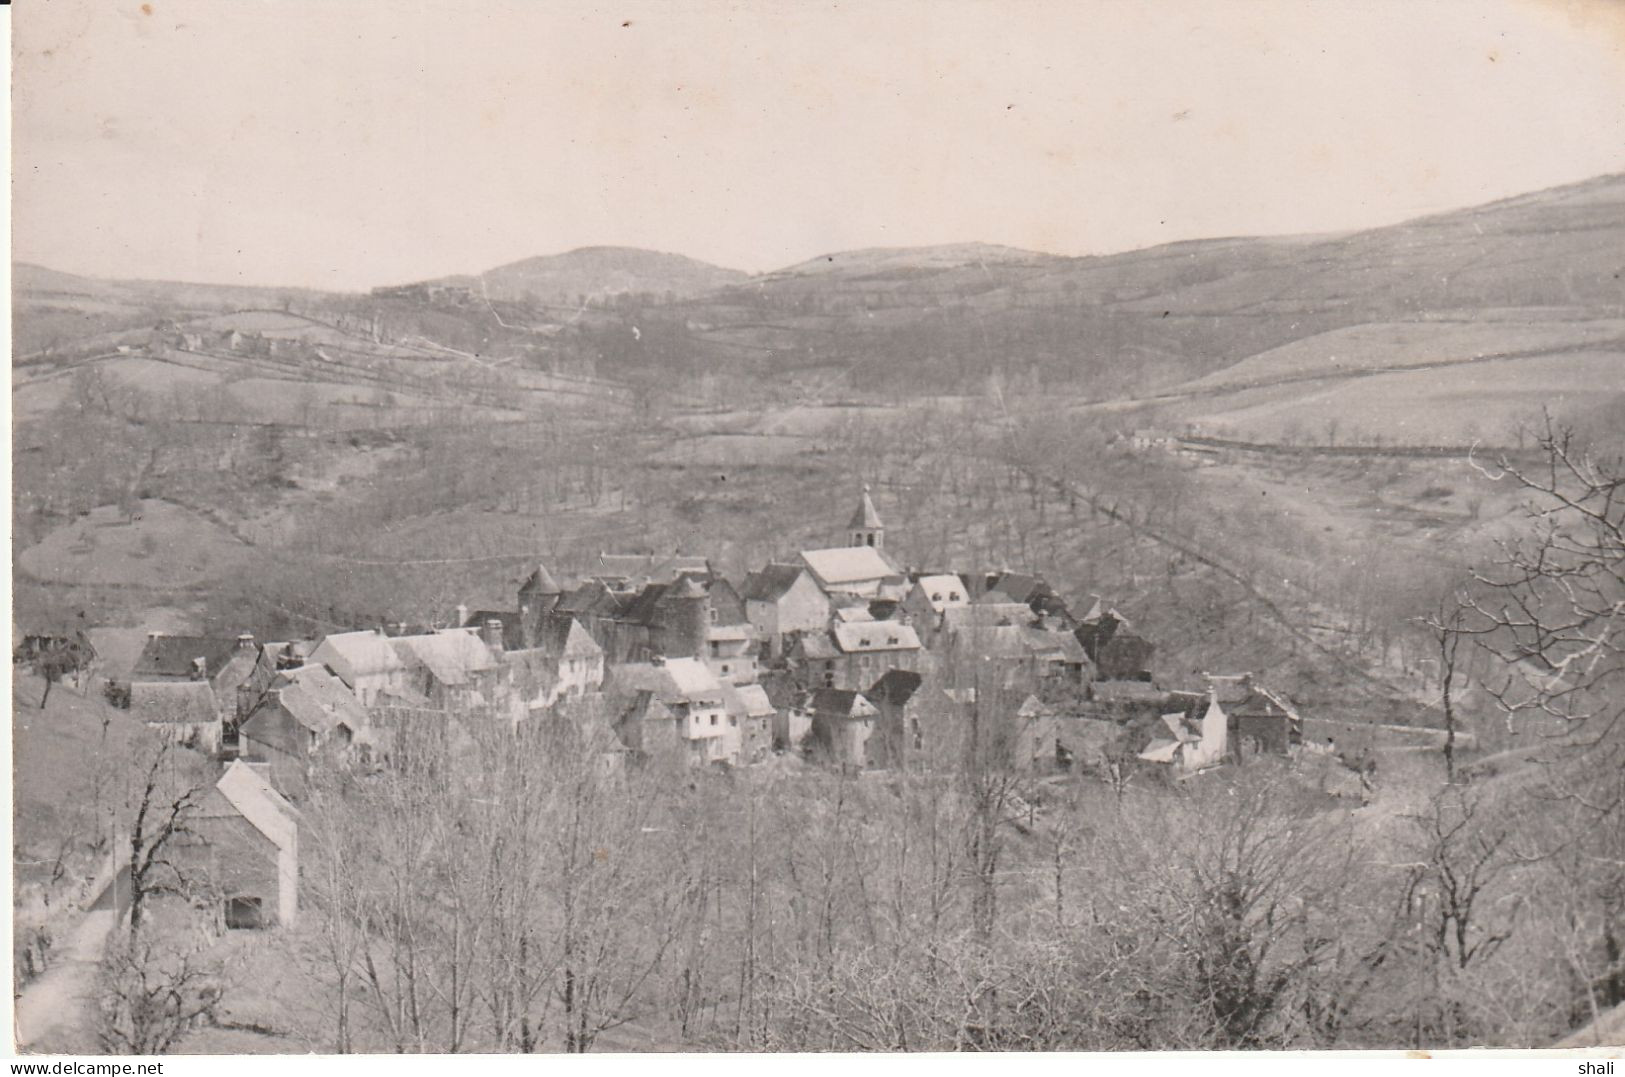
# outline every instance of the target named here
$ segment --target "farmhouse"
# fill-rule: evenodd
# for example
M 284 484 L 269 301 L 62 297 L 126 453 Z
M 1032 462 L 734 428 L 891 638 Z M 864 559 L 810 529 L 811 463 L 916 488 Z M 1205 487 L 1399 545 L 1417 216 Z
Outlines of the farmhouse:
M 371 758 L 377 748 L 366 711 L 345 684 L 323 666 L 309 665 L 279 672 L 259 702 L 243 721 L 239 729 L 240 757 L 267 764 L 273 787 L 294 795 L 303 788 L 313 762 L 320 760 L 330 763 Z
M 400 694 L 406 689 L 408 668 L 389 638 L 380 630 L 338 633 L 326 636 L 313 650 L 309 657 L 310 662 L 326 666 L 348 686 L 364 706 L 372 706 L 384 692 Z
M 811 719 L 811 735 L 813 743 L 827 753 L 832 761 L 839 765 L 862 768 L 869 765 L 867 744 L 874 731 L 879 712 L 860 692 L 845 689 L 821 688 L 813 691 L 804 706 Z
M 730 723 L 723 685 L 700 660 L 689 658 L 656 658 L 649 663 L 623 664 L 611 667 L 607 682 L 613 690 L 633 694 L 634 706 L 615 724 L 628 745 L 650 753 L 651 746 L 662 743 L 678 744 L 690 764 L 738 763 L 743 736 L 737 718 Z M 670 731 L 645 724 L 670 721 Z M 643 729 L 629 728 L 630 724 L 642 725 Z M 657 701 L 659 708 L 648 706 Z
M 222 743 L 223 728 L 217 696 L 209 682 L 201 678 L 197 680 L 173 681 L 141 681 L 132 683 L 130 690 L 130 709 L 132 716 L 146 724 L 151 730 L 179 745 L 210 753 L 218 751 Z
M 770 563 L 761 570 L 747 575 L 742 590 L 747 619 L 766 646 L 769 658 L 783 658 L 788 644 L 799 633 L 823 631 L 831 615 L 830 600 L 804 565 Z
M 240 760 L 231 763 L 205 798 L 190 825 L 192 834 L 183 854 L 192 873 L 201 874 L 220 903 L 221 912 L 226 928 L 257 928 L 277 925 L 294 927 L 299 913 L 298 811 L 278 793 L 258 769 Z

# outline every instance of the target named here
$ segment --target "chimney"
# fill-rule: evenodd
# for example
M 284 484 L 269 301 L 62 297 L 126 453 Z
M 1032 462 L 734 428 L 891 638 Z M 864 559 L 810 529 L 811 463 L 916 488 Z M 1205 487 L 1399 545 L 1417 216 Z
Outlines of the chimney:
M 490 618 L 485 621 L 481 629 L 480 636 L 487 646 L 494 650 L 499 651 L 503 650 L 503 622 L 495 618 Z
M 147 633 L 147 637 L 148 641 L 154 641 L 165 637 L 166 633 L 154 630 Z
M 470 611 L 466 604 L 459 603 L 455 608 L 455 623 L 454 627 L 464 627 L 468 622 Z
M 650 665 L 656 667 L 663 667 L 665 663 L 665 657 L 662 655 L 654 655 L 650 657 Z
M 191 679 L 195 681 L 205 679 L 207 668 L 206 658 L 200 656 L 192 659 L 191 675 Z
M 255 646 L 255 638 L 253 634 L 249 633 L 241 633 L 236 638 L 236 646 L 238 650 L 253 650 Z

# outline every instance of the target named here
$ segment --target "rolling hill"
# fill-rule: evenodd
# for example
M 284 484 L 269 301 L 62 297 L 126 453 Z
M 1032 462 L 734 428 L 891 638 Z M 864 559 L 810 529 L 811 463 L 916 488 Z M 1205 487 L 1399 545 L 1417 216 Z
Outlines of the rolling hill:
M 491 299 L 522 300 L 533 297 L 543 302 L 575 302 L 579 296 L 595 297 L 631 293 L 687 298 L 745 280 L 746 274 L 675 254 L 633 248 L 604 246 L 581 248 L 564 253 L 526 259 L 492 269 L 472 278 L 448 278 L 446 282 L 482 286 Z

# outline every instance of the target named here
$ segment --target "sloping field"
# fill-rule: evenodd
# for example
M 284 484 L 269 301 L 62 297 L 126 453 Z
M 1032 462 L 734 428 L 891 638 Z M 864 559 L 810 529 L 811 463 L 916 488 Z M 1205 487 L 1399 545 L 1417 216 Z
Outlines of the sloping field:
M 171 589 L 192 586 L 224 577 L 244 564 L 249 547 L 219 526 L 176 504 L 155 500 L 142 501 L 140 517 L 128 525 L 113 506 L 104 506 L 46 535 L 43 540 L 21 553 L 17 561 L 25 573 L 45 582 L 81 585 L 116 585 Z
M 1261 385 L 1280 380 L 1309 377 L 1334 378 L 1349 372 L 1465 361 L 1505 355 L 1625 347 L 1625 318 L 1595 320 L 1521 323 L 1496 321 L 1432 321 L 1368 324 L 1325 332 L 1261 353 L 1179 387 L 1194 390 Z
M 1219 402 L 1193 402 L 1179 409 L 1187 422 L 1206 434 L 1261 441 L 1299 440 L 1348 443 L 1379 437 L 1386 443 L 1416 445 L 1466 444 L 1478 438 L 1497 445 L 1515 441 L 1517 426 L 1538 419 L 1542 403 L 1556 419 L 1614 408 L 1625 416 L 1625 351 L 1601 351 L 1476 362 L 1435 368 L 1351 377 L 1336 382 L 1306 381 L 1239 392 Z

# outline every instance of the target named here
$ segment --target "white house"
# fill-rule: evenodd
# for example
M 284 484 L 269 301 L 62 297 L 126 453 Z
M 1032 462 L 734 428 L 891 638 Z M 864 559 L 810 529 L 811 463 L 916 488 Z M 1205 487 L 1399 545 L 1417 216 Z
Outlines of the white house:
M 408 666 L 399 655 L 391 640 L 380 630 L 337 633 L 325 637 L 309 655 L 308 662 L 327 666 L 353 691 L 364 706 L 372 706 L 383 692 L 398 693 L 406 687 Z

